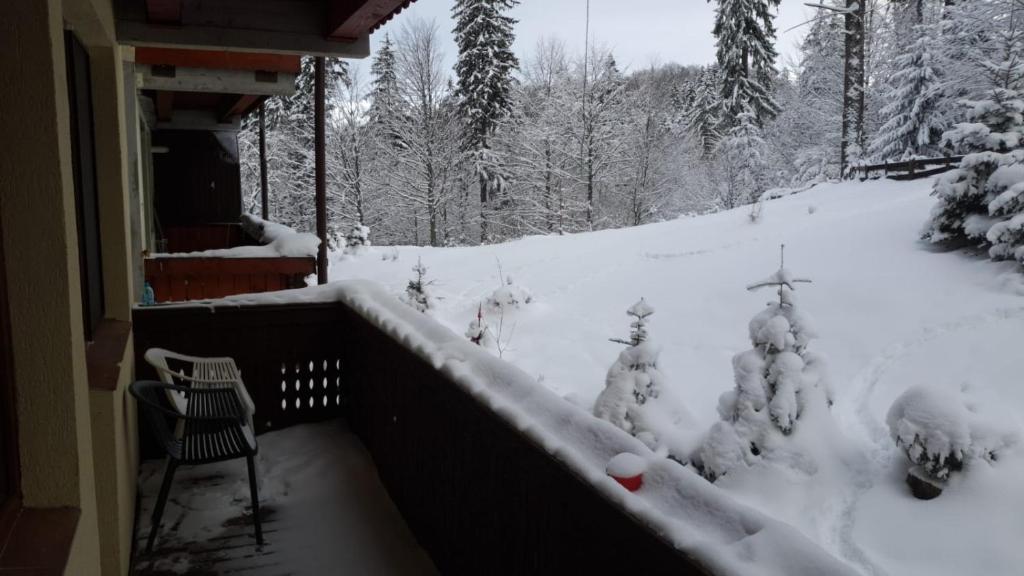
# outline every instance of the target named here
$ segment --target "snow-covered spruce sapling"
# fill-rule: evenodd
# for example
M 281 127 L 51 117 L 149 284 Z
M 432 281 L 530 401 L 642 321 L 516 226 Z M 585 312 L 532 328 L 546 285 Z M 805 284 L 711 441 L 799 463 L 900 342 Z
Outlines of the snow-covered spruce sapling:
M 664 385 L 664 377 L 658 367 L 658 358 L 660 351 L 649 339 L 647 329 L 648 319 L 655 311 L 643 298 L 627 310 L 627 314 L 633 318 L 629 339 L 612 339 L 612 341 L 628 345 L 627 349 L 621 352 L 607 373 L 605 386 L 594 405 L 594 415 L 613 424 L 650 444 L 654 441 L 651 432 L 645 429 L 641 421 L 639 409 L 651 399 L 658 397 Z
M 365 248 L 372 245 L 369 239 L 370 228 L 357 222 L 345 237 L 345 253 L 350 254 L 358 254 Z
M 796 277 L 784 267 L 784 252 L 780 269 L 766 279 L 748 286 L 748 291 L 776 287 L 778 298 L 750 321 L 749 330 L 752 348 L 733 357 L 735 387 L 721 396 L 718 408 L 722 421 L 713 427 L 692 459 L 705 477 L 712 481 L 724 474 L 740 461 L 749 461 L 759 456 L 771 436 L 786 436 L 792 433 L 808 402 L 821 402 L 827 406 L 831 401 L 822 358 L 808 350 L 809 343 L 816 335 L 808 317 L 797 307 L 793 293 L 797 284 L 811 281 Z
M 404 297 L 404 301 L 411 306 L 424 313 L 433 307 L 434 299 L 430 294 L 428 288 L 434 281 L 426 281 L 427 269 L 418 258 L 417 265 L 412 268 L 416 276 L 412 279 L 408 283 Z
M 478 308 L 476 318 L 470 322 L 465 335 L 470 341 L 477 345 L 488 348 L 495 344 L 494 338 L 484 316 L 483 305 L 481 304 Z
M 525 288 L 515 283 L 511 276 L 505 278 L 501 286 L 494 291 L 486 300 L 486 305 L 490 310 L 503 312 L 506 310 L 511 310 L 518 309 L 523 305 L 531 303 L 533 298 L 530 292 Z

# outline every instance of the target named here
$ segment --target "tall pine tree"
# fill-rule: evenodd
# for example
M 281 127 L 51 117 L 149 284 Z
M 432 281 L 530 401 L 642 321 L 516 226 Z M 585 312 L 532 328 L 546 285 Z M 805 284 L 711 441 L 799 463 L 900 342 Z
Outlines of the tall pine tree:
M 779 111 L 778 107 L 772 96 L 772 79 L 775 73 L 773 69 L 777 54 L 775 47 L 775 29 L 770 9 L 779 5 L 781 0 L 717 0 L 716 20 L 713 32 L 717 40 L 717 59 L 722 75 L 722 95 L 727 115 L 726 121 L 731 122 L 747 109 L 753 112 L 759 125 L 775 117 Z
M 871 152 L 879 158 L 885 160 L 931 153 L 933 146 L 940 138 L 946 123 L 938 107 L 944 94 L 941 79 L 942 72 L 933 55 L 933 38 L 918 25 L 919 39 L 894 61 L 895 70 L 889 79 L 892 85 L 888 104 L 880 111 L 885 123 L 879 130 L 871 145 Z
M 369 116 L 370 122 L 377 126 L 383 125 L 398 112 L 398 106 L 399 96 L 394 47 L 389 35 L 385 35 L 384 41 L 378 49 L 370 68 L 372 86 Z
M 708 158 L 712 156 L 722 136 L 721 132 L 722 118 L 722 101 L 720 95 L 721 76 L 717 67 L 710 66 L 701 70 L 693 88 L 693 98 L 687 118 L 689 131 L 700 148 L 703 157 Z
M 490 140 L 499 124 L 511 112 L 512 100 L 513 73 L 520 65 L 512 50 L 515 20 L 503 13 L 519 4 L 518 0 L 457 0 L 451 11 L 456 22 L 453 32 L 459 51 L 455 68 L 458 79 L 457 92 L 459 112 L 466 126 L 465 144 L 467 152 L 474 156 L 480 191 L 481 211 L 485 214 L 487 205 L 492 201 L 503 181 L 498 168 L 500 162 L 491 149 Z M 487 240 L 486 216 L 482 222 L 482 240 Z

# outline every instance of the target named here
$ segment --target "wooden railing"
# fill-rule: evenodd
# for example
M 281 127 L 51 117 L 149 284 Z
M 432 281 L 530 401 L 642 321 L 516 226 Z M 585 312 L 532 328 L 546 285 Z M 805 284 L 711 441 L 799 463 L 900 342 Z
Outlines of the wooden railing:
M 316 272 L 316 259 L 309 257 L 267 257 L 247 258 L 154 256 L 146 258 L 144 262 L 145 279 L 152 287 L 157 302 L 177 302 L 219 298 L 232 295 L 265 292 L 304 287 L 306 277 Z
M 897 162 L 888 162 L 880 164 L 857 166 L 856 171 L 863 181 L 870 178 L 872 174 L 882 173 L 884 177 L 895 180 L 911 180 L 930 176 L 942 173 L 957 167 L 964 156 L 948 156 L 938 158 L 916 159 Z
M 256 405 L 256 427 L 262 431 L 344 415 L 373 457 L 382 482 L 418 540 L 443 574 L 705 574 L 696 563 L 612 502 L 493 411 L 404 346 L 345 305 L 332 303 L 281 306 L 145 308 L 136 310 L 134 329 L 139 378 L 153 376 L 140 357 L 149 346 L 159 346 L 190 354 L 234 356 Z

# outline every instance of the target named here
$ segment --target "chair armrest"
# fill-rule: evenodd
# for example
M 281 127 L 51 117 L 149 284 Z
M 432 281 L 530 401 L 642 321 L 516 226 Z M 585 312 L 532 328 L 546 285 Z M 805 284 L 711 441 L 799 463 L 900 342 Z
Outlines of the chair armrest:
M 198 389 L 155 381 L 140 381 L 132 384 L 129 388 L 130 393 L 140 402 L 148 408 L 177 420 L 197 422 L 237 422 L 245 419 L 245 410 L 242 402 L 234 388 L 222 389 Z M 234 414 L 195 415 L 185 414 L 173 409 L 164 406 L 148 397 L 148 391 L 154 391 L 158 393 L 163 393 L 170 391 L 182 393 L 187 398 L 202 395 L 222 394 L 228 391 L 234 394 L 238 411 Z

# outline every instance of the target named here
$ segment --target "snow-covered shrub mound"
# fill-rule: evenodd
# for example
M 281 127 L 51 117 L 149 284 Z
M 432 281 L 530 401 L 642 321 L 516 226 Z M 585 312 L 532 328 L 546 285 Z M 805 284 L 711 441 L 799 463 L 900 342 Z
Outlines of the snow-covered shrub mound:
M 752 348 L 733 357 L 734 388 L 721 396 L 718 409 L 722 422 L 716 423 L 692 456 L 693 462 L 706 478 L 713 481 L 741 462 L 753 463 L 769 448 L 783 445 L 783 438 L 792 434 L 803 414 L 813 404 L 827 410 L 831 395 L 822 358 L 807 350 L 808 345 L 817 336 L 811 321 L 797 306 L 793 294 L 796 284 L 810 280 L 795 278 L 786 268 L 782 268 L 764 281 L 748 286 L 749 291 L 769 287 L 777 287 L 778 301 L 771 303 L 751 320 L 748 327 Z
M 912 488 L 921 484 L 913 477 L 923 475 L 933 486 L 931 497 L 937 496 L 952 473 L 963 469 L 973 460 L 995 461 L 1010 448 L 1018 443 L 1019 437 L 1013 427 L 1002 423 L 990 414 L 979 416 L 961 392 L 917 385 L 911 387 L 895 400 L 885 419 L 895 444 L 902 449 L 913 466 L 907 478 Z
M 499 312 L 519 309 L 522 306 L 531 303 L 533 300 L 532 294 L 525 288 L 515 283 L 511 277 L 507 277 L 504 281 L 503 285 L 497 289 L 488 296 L 485 302 L 488 309 L 494 311 Z
M 357 223 L 345 237 L 345 247 L 344 252 L 347 254 L 356 255 L 372 245 L 369 238 L 370 231 L 370 227 Z
M 933 479 L 946 480 L 951 472 L 960 470 L 971 448 L 971 436 L 969 426 L 970 415 L 959 396 L 940 389 L 914 386 L 899 396 L 888 412 L 886 420 L 891 435 L 897 446 L 902 448 L 911 462 L 919 466 Z

